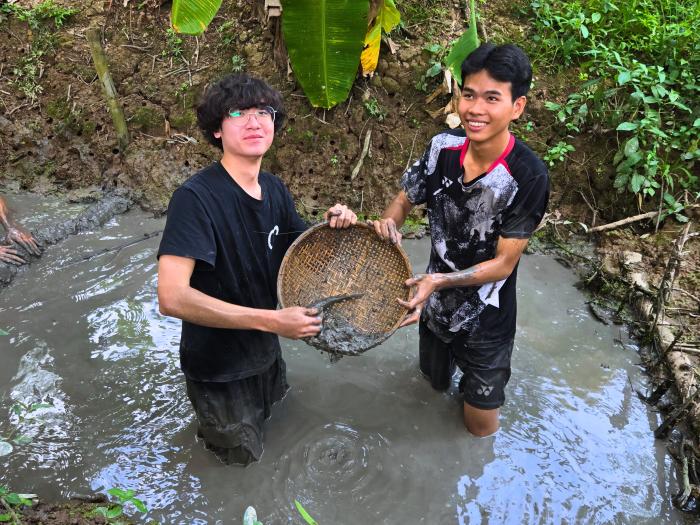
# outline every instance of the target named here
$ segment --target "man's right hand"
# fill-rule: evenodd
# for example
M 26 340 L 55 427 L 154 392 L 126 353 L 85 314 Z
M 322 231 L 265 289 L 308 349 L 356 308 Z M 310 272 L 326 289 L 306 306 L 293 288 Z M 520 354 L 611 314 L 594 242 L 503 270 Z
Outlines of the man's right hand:
M 15 242 L 21 246 L 29 253 L 38 256 L 42 255 L 36 240 L 32 235 L 32 234 L 23 228 L 15 224 L 16 225 L 11 225 L 7 232 L 5 239 L 6 243 Z
M 0 261 L 10 264 L 20 265 L 26 262 L 21 258 L 16 250 L 8 246 L 0 246 Z
M 381 238 L 389 241 L 393 244 L 401 245 L 402 235 L 398 229 L 393 218 L 387 218 L 370 221 L 366 221 L 369 225 L 374 227 L 375 231 Z
M 290 307 L 275 311 L 275 327 L 273 331 L 279 335 L 287 338 L 294 339 L 309 337 L 316 335 L 320 332 L 322 320 L 319 316 L 318 310 L 314 308 L 298 307 Z

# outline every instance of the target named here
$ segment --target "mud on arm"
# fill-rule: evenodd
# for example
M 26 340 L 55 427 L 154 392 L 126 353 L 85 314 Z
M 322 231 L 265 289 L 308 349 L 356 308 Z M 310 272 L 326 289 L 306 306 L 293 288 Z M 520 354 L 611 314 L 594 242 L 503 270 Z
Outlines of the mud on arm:
M 527 244 L 528 239 L 508 238 L 500 237 L 497 246 L 496 254 L 494 258 L 475 265 L 466 269 L 449 273 L 419 274 L 406 281 L 406 286 L 416 286 L 416 293 L 410 301 L 398 301 L 409 310 L 414 310 L 425 302 L 434 291 L 452 288 L 476 286 L 505 279 L 511 274 Z

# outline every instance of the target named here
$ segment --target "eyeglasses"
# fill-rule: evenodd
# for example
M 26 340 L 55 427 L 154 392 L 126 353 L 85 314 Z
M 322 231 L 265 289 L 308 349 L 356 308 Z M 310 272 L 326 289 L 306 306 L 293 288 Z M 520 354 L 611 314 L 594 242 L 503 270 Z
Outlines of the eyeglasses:
M 229 111 L 228 116 L 234 126 L 245 126 L 250 120 L 250 116 L 255 116 L 258 123 L 274 123 L 277 110 L 270 106 L 266 106 L 262 108 L 254 108 L 247 110 L 242 110 L 234 109 Z

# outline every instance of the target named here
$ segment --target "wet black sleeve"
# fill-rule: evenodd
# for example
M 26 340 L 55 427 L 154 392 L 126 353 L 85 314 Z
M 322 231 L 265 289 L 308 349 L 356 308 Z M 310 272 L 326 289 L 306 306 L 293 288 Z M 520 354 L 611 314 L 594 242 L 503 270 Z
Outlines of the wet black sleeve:
M 210 218 L 199 198 L 189 189 L 181 187 L 174 192 L 168 207 L 167 219 L 157 256 L 166 255 L 173 255 L 202 261 L 211 267 L 215 265 L 217 252 L 214 232 Z
M 424 204 L 427 200 L 427 189 L 428 165 L 431 149 L 431 140 L 421 158 L 405 171 L 401 180 L 401 187 L 406 194 L 409 201 L 414 205 Z
M 500 235 L 505 238 L 515 238 L 522 239 L 529 238 L 539 224 L 546 210 L 549 194 L 549 181 L 546 169 L 542 166 L 539 171 L 527 179 L 517 192 L 513 200 L 505 211 Z

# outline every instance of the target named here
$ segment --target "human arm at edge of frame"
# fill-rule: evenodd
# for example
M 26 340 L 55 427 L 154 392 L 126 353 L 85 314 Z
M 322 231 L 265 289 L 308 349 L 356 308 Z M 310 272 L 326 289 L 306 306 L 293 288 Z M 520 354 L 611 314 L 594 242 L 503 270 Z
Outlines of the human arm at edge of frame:
M 385 210 L 381 219 L 367 222 L 374 227 L 375 231 L 381 238 L 389 241 L 395 244 L 401 245 L 402 235 L 399 230 L 414 205 L 409 200 L 406 193 L 402 189 Z
M 410 301 L 398 301 L 404 306 L 410 310 L 426 301 L 434 291 L 452 288 L 472 286 L 476 286 L 505 279 L 511 274 L 527 244 L 529 239 L 511 238 L 500 237 L 497 246 L 496 254 L 494 258 L 475 265 L 463 270 L 449 273 L 419 274 L 406 281 L 406 286 L 416 286 L 416 293 Z
M 308 308 L 296 307 L 274 310 L 251 308 L 233 304 L 217 299 L 195 289 L 190 286 L 190 279 L 195 266 L 195 259 L 171 255 L 161 255 L 158 265 L 158 291 L 159 309 L 162 314 L 178 318 L 197 325 L 218 328 L 256 330 L 274 333 L 293 339 L 315 335 L 320 331 L 321 320 L 316 316 L 317 310 Z

